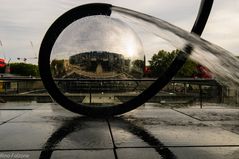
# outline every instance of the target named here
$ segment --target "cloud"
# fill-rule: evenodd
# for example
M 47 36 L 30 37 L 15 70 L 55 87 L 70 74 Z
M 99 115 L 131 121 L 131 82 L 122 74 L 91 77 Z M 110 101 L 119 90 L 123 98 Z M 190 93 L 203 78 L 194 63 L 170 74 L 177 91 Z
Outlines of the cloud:
M 227 1 L 221 0 L 217 0 L 214 4 L 209 20 L 204 32 L 203 37 L 204 38 L 230 51 L 238 56 L 239 54 L 239 46 L 238 48 L 239 40 L 239 29 L 238 31 L 239 25 L 239 2 L 236 0 Z
M 186 30 L 190 31 L 197 14 L 200 3 L 200 0 L 176 0 L 172 1 L 166 0 L 149 0 L 145 1 L 131 0 L 126 1 L 118 0 L 63 0 L 26 0 L 22 1 L 16 0 L 1 0 L 0 11 L 0 39 L 3 43 L 3 48 L 0 47 L 0 51 L 4 51 L 7 55 L 13 59 L 20 55 L 22 56 L 29 57 L 35 56 L 34 54 L 39 51 L 41 41 L 45 33 L 54 20 L 66 11 L 72 8 L 82 4 L 96 2 L 103 2 L 139 11 L 165 20 Z M 209 20 L 204 33 L 203 34 L 203 38 L 219 45 L 235 53 L 239 54 L 239 49 L 238 45 L 239 41 L 239 33 L 237 28 L 239 28 L 239 4 L 238 0 L 232 0 L 228 1 L 222 0 L 214 1 L 214 6 Z M 32 41 L 34 45 L 34 51 L 31 51 L 29 41 Z

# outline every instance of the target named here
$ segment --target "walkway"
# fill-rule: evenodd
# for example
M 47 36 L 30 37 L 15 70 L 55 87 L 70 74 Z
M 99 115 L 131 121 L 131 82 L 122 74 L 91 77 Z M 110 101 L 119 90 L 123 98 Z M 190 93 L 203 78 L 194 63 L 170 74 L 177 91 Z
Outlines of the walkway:
M 56 104 L 52 103 L 0 103 L 0 159 L 5 158 L 19 158 L 23 159 L 28 158 L 32 159 L 39 158 L 48 158 L 57 159 L 74 158 L 91 159 L 95 158 L 110 159 L 183 159 L 239 159 L 239 109 L 222 107 L 223 106 L 204 106 L 203 110 L 197 107 L 183 108 L 162 108 L 156 104 L 148 103 L 137 109 L 124 115 L 109 119 L 94 119 L 78 115 L 67 111 Z

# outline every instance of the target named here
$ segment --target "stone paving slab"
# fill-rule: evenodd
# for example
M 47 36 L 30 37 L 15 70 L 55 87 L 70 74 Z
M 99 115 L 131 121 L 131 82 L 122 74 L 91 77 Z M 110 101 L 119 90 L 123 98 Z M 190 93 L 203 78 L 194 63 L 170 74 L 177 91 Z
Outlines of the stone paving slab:
M 175 110 L 184 114 L 190 116 L 199 120 L 206 124 L 210 125 L 214 127 L 219 127 L 232 132 L 235 133 L 239 134 L 239 109 L 237 108 L 229 108 L 223 107 L 219 108 L 208 107 L 201 109 L 197 108 L 191 109 L 193 108 L 187 109 L 183 108 L 177 109 L 175 109 Z
M 119 159 L 126 159 L 124 158 L 131 159 L 160 159 L 169 158 L 186 159 L 238 159 L 239 153 L 239 147 L 185 147 L 181 147 L 173 148 L 169 147 L 166 152 L 164 149 L 150 148 L 127 148 L 117 149 L 117 155 Z
M 179 147 L 175 148 L 169 148 L 176 157 L 177 155 L 177 159 L 238 159 L 239 157 L 239 147 Z
M 140 122 L 134 121 L 111 121 L 113 135 L 115 140 L 116 147 L 133 147 L 156 146 L 160 143 L 164 143 L 165 146 L 187 146 L 224 145 L 239 145 L 239 136 L 232 132 L 216 127 L 211 127 L 204 125 L 199 124 L 197 125 L 191 124 L 193 125 L 178 126 L 175 122 L 175 125 L 170 125 L 160 124 L 156 125 L 155 123 L 146 125 L 147 119 L 144 120 L 144 125 L 140 125 Z M 151 141 L 146 141 L 149 137 Z M 151 145 L 149 145 L 149 142 L 154 143 Z
M 117 153 L 118 159 L 127 159 L 125 158 L 130 159 L 165 159 L 160 155 L 163 155 L 159 153 L 153 148 L 119 148 L 121 149 L 117 149 Z
M 113 159 L 115 158 L 113 150 L 70 150 L 68 151 L 54 151 L 51 157 L 51 159 Z
M 76 118 L 72 118 L 74 119 L 64 122 L 28 122 L 6 123 L 0 126 L 0 150 L 22 150 L 41 149 L 46 147 L 55 148 L 65 149 L 90 148 L 111 148 L 113 147 L 111 138 L 108 126 L 105 120 L 95 120 Z
M 1 151 L 0 154 L 0 158 L 3 159 L 40 159 L 38 158 L 45 159 L 96 159 L 100 158 L 105 159 L 115 159 L 114 154 L 112 149 L 107 149 L 105 150 L 65 150 L 47 151 L 5 151 Z
M 204 146 L 225 145 L 238 145 L 239 147 L 239 137 L 238 135 L 234 133 L 220 128 L 200 127 L 190 126 L 191 127 L 179 126 L 174 126 L 176 127 L 171 126 L 167 126 L 159 128 L 154 126 L 155 127 L 146 127 L 146 129 L 152 133 L 155 137 L 159 139 L 167 146 Z
M 19 116 L 25 113 L 27 111 L 23 111 L 9 110 L 0 110 L 0 124 L 2 122 L 6 122 Z
M 43 105 L 41 103 L 31 102 L 8 102 L 6 103 L 0 103 L 0 111 L 1 109 L 6 110 L 30 110 L 35 109 Z
M 239 109 L 233 109 L 229 108 L 225 109 L 217 109 L 219 108 L 214 109 L 210 108 L 212 109 L 205 108 L 201 109 L 200 108 L 196 109 L 189 109 L 183 108 L 185 109 L 180 108 L 182 109 L 174 109 L 180 112 L 184 113 L 190 116 L 198 119 L 204 121 L 224 121 L 239 120 Z
M 93 119 L 83 118 L 78 119 L 77 117 L 76 121 L 72 120 L 63 124 L 58 130 L 54 132 L 54 133 L 51 137 L 57 136 L 66 130 L 68 134 L 63 138 L 57 146 L 57 148 L 64 149 L 98 149 L 113 148 L 113 145 L 112 140 L 107 122 L 104 120 L 97 119 L 97 120 Z M 73 127 L 73 131 L 69 133 L 69 132 Z M 52 142 L 52 141 L 48 139 L 48 141 Z
M 230 131 L 239 135 L 239 123 L 237 120 L 237 123 L 232 124 L 234 123 L 226 124 L 221 124 L 221 127 L 226 130 Z
M 54 122 L 58 122 L 63 121 L 70 120 L 74 117 L 79 117 L 80 115 L 70 112 L 66 110 L 60 110 L 62 109 L 57 110 L 45 109 L 39 109 L 35 110 L 32 110 L 10 121 L 13 122 L 50 122 L 50 121 Z
M 65 111 L 67 110 L 58 104 L 56 103 L 36 103 L 40 106 L 36 107 L 35 111 L 36 110 L 57 110 L 55 111 L 61 110 L 65 110 Z
M 6 123 L 2 125 L 0 125 L 0 150 L 24 150 L 41 149 L 45 143 L 46 141 L 54 131 L 59 124 L 57 123 Z
M 146 119 L 155 119 L 155 122 L 159 121 L 160 122 L 165 122 L 165 124 L 176 123 L 180 122 L 183 123 L 187 124 L 190 123 L 200 123 L 200 121 L 191 117 L 185 115 L 181 113 L 179 113 L 169 108 L 150 107 L 144 106 L 146 107 L 141 107 L 125 114 L 123 116 L 128 119 L 135 119 L 140 120 L 141 118 L 143 122 Z
M 40 157 L 40 153 L 42 152 L 38 151 L 0 151 L 0 158 L 3 159 L 38 159 Z
M 239 153 L 239 139 L 238 128 L 239 120 L 237 116 L 238 109 L 222 108 L 206 108 L 202 110 L 194 107 L 173 109 L 169 108 L 162 108 L 157 104 L 148 104 L 130 112 L 120 116 L 108 119 L 104 119 L 90 118 L 69 112 L 58 105 L 54 103 L 33 103 L 32 109 L 26 109 L 32 107 L 27 103 L 19 103 L 19 108 L 17 103 L 10 103 L 9 109 L 6 102 L 3 104 L 4 110 L 0 110 L 0 117 L 3 121 L 0 120 L 0 155 L 12 155 L 16 154 L 20 155 L 25 154 L 29 154 L 31 158 L 102 158 L 115 158 L 116 155 L 118 159 L 124 158 L 131 159 L 151 158 L 192 159 L 196 158 L 203 159 L 238 159 Z

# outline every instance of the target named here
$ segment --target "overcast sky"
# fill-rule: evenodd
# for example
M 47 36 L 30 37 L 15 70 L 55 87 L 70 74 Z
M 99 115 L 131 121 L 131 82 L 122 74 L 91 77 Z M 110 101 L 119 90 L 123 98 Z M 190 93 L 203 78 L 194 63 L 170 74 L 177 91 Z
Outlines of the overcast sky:
M 104 2 L 142 12 L 167 21 L 186 30 L 190 31 L 197 14 L 198 9 L 200 4 L 200 0 L 175 0 L 171 1 L 167 0 L 144 0 L 146 1 L 132 0 L 57 0 L 0 0 L 1 3 L 0 8 L 0 38 L 2 45 L 0 48 L 0 58 L 6 56 L 7 59 L 11 58 L 15 62 L 17 57 L 22 58 L 30 58 L 38 56 L 39 49 L 41 41 L 45 33 L 54 20 L 68 10 L 79 5 L 95 2 Z M 202 37 L 207 40 L 222 47 L 238 56 L 239 54 L 239 0 L 232 0 L 228 1 L 224 0 L 215 0 L 211 15 Z M 37 60 L 29 60 L 27 61 L 37 63 Z

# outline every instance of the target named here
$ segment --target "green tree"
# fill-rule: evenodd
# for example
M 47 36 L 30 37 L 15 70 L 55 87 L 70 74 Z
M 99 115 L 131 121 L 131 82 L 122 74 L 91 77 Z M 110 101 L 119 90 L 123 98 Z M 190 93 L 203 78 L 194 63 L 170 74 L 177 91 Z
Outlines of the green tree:
M 188 59 L 184 65 L 179 71 L 176 76 L 177 77 L 192 77 L 194 75 L 198 74 L 197 67 L 198 64 L 193 61 L 189 59 Z
M 66 73 L 64 65 L 64 60 L 58 60 L 54 59 L 51 63 L 51 66 L 50 64 L 52 75 L 55 77 L 61 77 Z
M 132 62 L 133 66 L 134 67 L 142 69 L 144 69 L 144 65 L 145 65 L 143 60 L 137 60 L 139 59 L 135 60 Z
M 6 67 L 1 67 L 0 69 L 0 73 L 5 73 L 5 71 Z
M 142 78 L 144 74 L 144 61 L 142 60 L 137 59 L 137 60 L 132 61 L 132 67 L 130 73 L 132 75 L 137 78 Z
M 168 68 L 176 56 L 179 52 L 179 50 L 175 50 L 171 52 L 163 51 L 165 50 L 160 50 L 156 55 L 155 53 L 149 61 L 151 72 L 151 76 L 153 77 L 157 77 L 164 73 Z M 179 77 L 191 77 L 198 72 L 196 68 L 197 64 L 191 60 L 189 59 L 179 71 L 176 76 Z
M 169 52 L 162 50 L 160 50 L 156 55 L 155 53 L 149 61 L 151 72 L 151 76 L 155 77 L 159 76 L 166 71 L 166 70 L 171 63 L 174 58 L 174 55 Z
M 14 74 L 20 75 L 23 76 L 39 76 L 39 73 L 38 66 L 33 64 L 21 63 L 10 63 L 11 73 Z

